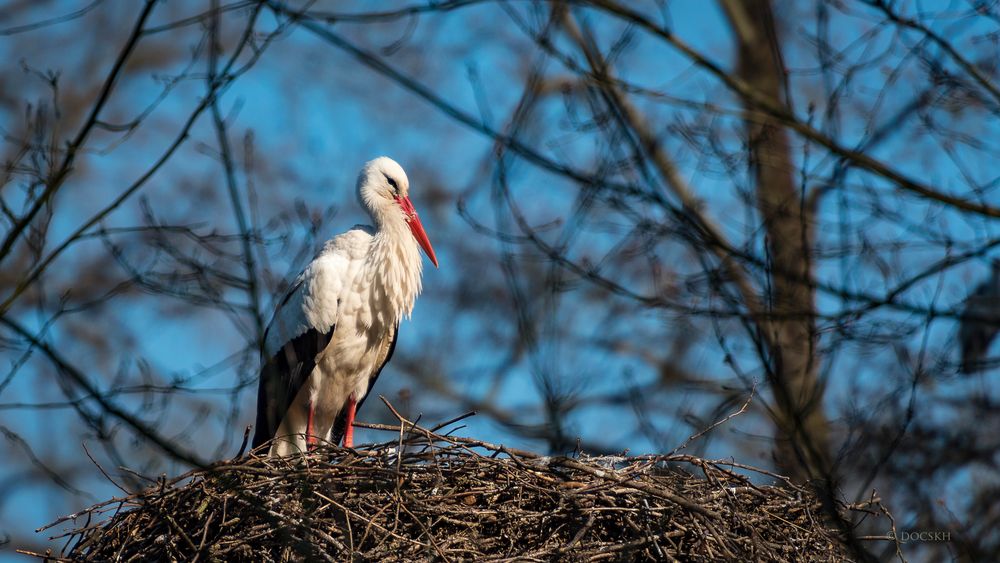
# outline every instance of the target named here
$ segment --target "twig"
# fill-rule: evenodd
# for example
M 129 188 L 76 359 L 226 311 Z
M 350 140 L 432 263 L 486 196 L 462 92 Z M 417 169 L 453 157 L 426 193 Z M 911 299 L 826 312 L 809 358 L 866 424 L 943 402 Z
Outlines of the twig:
M 721 419 L 699 432 L 691 436 L 683 443 L 670 452 L 668 455 L 674 455 L 686 448 L 690 443 L 732 419 L 733 418 L 742 414 L 748 409 L 756 390 L 757 381 L 754 378 L 751 389 L 744 404 L 736 411 Z

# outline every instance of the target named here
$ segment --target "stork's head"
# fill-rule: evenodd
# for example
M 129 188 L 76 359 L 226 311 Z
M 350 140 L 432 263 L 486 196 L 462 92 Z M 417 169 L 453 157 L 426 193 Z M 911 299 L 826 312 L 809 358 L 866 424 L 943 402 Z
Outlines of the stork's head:
M 408 196 L 409 184 L 406 174 L 400 165 L 389 157 L 382 156 L 368 162 L 364 166 L 358 178 L 357 186 L 358 198 L 362 206 L 368 210 L 379 228 L 394 227 L 405 224 L 409 231 L 436 267 L 438 263 L 433 249 L 415 209 Z

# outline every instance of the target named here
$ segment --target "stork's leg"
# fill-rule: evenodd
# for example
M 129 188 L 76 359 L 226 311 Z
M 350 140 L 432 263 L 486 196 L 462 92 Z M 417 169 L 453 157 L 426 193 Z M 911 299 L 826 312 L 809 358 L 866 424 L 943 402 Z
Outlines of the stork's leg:
M 356 409 L 356 402 L 352 395 L 347 404 L 346 423 L 343 446 L 349 448 L 353 447 L 353 424 L 355 419 Z
M 307 422 L 306 436 L 307 450 L 311 451 L 315 448 L 317 441 L 313 429 L 314 406 L 312 401 L 310 401 Z

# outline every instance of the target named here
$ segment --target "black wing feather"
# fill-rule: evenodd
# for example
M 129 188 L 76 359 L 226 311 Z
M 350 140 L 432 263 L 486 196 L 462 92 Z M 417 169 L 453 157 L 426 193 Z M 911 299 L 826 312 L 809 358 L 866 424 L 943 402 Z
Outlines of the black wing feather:
M 393 356 L 396 345 L 398 333 L 398 323 L 394 330 L 386 357 L 384 361 L 369 379 L 368 388 L 365 396 L 356 404 L 356 411 L 360 411 L 365 400 L 369 395 L 383 369 Z M 342 408 L 335 421 L 331 436 L 331 442 L 336 445 L 340 444 L 346 432 L 346 422 L 347 410 Z
M 273 438 L 283 419 L 298 392 L 314 369 L 317 355 L 326 348 L 332 337 L 335 327 L 331 327 L 328 332 L 323 333 L 315 329 L 310 329 L 287 343 L 272 357 L 263 366 L 260 373 L 258 393 L 256 427 L 252 445 L 255 448 Z

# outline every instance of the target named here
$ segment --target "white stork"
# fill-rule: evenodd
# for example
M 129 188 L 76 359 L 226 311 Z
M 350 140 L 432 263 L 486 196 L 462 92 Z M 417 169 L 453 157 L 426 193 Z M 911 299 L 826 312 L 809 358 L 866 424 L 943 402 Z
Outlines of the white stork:
M 307 451 L 320 440 L 352 447 L 354 415 L 393 353 L 400 320 L 409 316 L 421 287 L 422 264 L 418 244 L 437 267 L 437 258 L 408 195 L 408 178 L 400 165 L 388 157 L 379 157 L 365 164 L 357 180 L 357 198 L 372 218 L 374 226 L 358 225 L 326 242 L 320 254 L 304 269 L 280 304 L 266 332 L 259 386 L 256 429 L 253 441 L 254 448 L 274 437 L 269 454 L 280 455 Z

